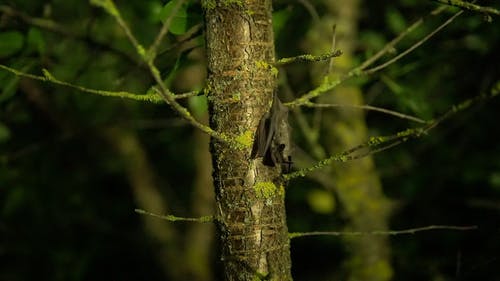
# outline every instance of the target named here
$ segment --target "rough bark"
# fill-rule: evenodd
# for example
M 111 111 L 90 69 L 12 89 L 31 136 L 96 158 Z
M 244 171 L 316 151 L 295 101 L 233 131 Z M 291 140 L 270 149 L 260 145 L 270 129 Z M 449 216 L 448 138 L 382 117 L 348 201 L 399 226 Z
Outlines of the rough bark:
M 211 128 L 238 141 L 241 145 L 237 147 L 212 139 L 211 150 L 214 169 L 213 175 L 216 194 L 216 206 L 218 214 L 218 226 L 225 280 L 291 280 L 289 243 L 284 204 L 284 186 L 279 165 L 274 167 L 264 166 L 261 158 L 251 159 L 252 145 L 259 122 L 266 112 L 270 109 L 276 84 L 275 70 L 268 65 L 275 60 L 272 24 L 271 0 L 235 0 L 217 1 L 204 1 L 208 66 L 208 94 Z

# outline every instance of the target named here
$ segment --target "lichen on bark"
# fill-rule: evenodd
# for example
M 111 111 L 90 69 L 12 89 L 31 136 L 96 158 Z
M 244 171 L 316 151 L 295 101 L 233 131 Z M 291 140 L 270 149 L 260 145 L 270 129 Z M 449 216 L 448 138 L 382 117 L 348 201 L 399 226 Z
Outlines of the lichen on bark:
M 211 1 L 204 2 L 205 11 L 206 41 L 208 64 L 208 95 L 210 115 L 210 126 L 216 131 L 239 140 L 253 140 L 260 120 L 270 108 L 276 84 L 276 78 L 271 69 L 259 67 L 257 62 L 274 63 L 274 48 L 271 0 Z M 256 184 L 265 182 L 279 187 L 283 186 L 280 167 L 270 167 L 263 164 L 261 159 L 252 159 L 251 155 L 252 145 L 236 148 L 213 138 L 211 144 L 218 216 L 218 225 L 224 271 L 226 280 L 255 280 L 256 276 L 262 276 L 269 280 L 291 280 L 289 241 L 285 215 L 284 192 L 267 192 L 265 196 L 255 188 Z

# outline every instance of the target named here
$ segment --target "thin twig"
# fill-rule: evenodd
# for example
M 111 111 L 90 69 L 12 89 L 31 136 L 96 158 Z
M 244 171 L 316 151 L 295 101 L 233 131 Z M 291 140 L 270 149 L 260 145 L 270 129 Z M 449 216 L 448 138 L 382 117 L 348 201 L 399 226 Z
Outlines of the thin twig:
M 421 17 L 408 27 L 396 37 L 384 46 L 383 48 L 366 60 L 360 65 L 353 70 L 353 72 L 358 72 L 365 69 L 391 50 L 403 39 L 421 25 L 422 25 L 427 17 L 434 16 L 438 15 L 446 9 L 445 7 L 438 7 L 432 11 L 427 15 L 425 17 Z
M 271 65 L 276 66 L 280 66 L 292 63 L 299 62 L 314 62 L 321 61 L 334 58 L 334 57 L 338 57 L 342 55 L 342 51 L 340 50 L 337 50 L 321 55 L 314 55 L 306 54 L 293 57 L 283 58 L 280 59 Z
M 439 117 L 421 127 L 411 128 L 405 130 L 389 136 L 370 137 L 369 140 L 344 152 L 339 153 L 317 162 L 317 163 L 310 167 L 306 168 L 284 175 L 284 178 L 288 180 L 299 177 L 303 177 L 314 170 L 326 167 L 333 162 L 344 162 L 359 159 L 366 156 L 374 154 L 400 144 L 414 138 L 418 138 L 426 134 L 447 119 L 456 114 L 465 110 L 478 103 L 495 97 L 500 95 L 500 81 L 498 81 L 491 89 L 489 93 L 481 94 L 466 100 L 456 105 L 451 106 L 450 109 Z M 366 153 L 358 153 L 363 150 L 368 150 Z
M 217 132 L 208 126 L 201 123 L 194 118 L 189 111 L 189 110 L 182 106 L 177 102 L 175 100 L 175 95 L 167 88 L 160 75 L 159 71 L 153 63 L 152 61 L 148 61 L 148 66 L 154 79 L 160 88 L 159 94 L 165 101 L 168 104 L 193 126 L 199 129 L 218 140 L 232 144 L 237 146 L 239 144 L 222 134 Z
M 409 47 L 410 51 L 407 50 L 398 56 L 396 60 L 391 60 L 390 63 L 385 63 L 366 71 L 362 70 L 374 62 L 380 57 L 391 49 L 397 43 L 405 37 L 412 31 L 423 23 L 423 18 L 418 20 L 404 31 L 397 37 L 389 43 L 380 51 L 370 58 L 364 63 L 359 66 L 354 68 L 346 74 L 337 79 L 332 81 L 326 78 L 319 86 L 291 102 L 283 104 L 290 107 L 305 105 L 311 99 L 319 96 L 329 91 L 350 78 L 362 75 L 373 74 L 374 72 L 386 67 L 391 63 L 392 63 L 406 55 L 412 51 L 421 44 L 424 43 L 419 41 L 417 46 L 414 45 Z M 441 12 L 443 7 L 434 10 L 428 14 L 433 16 Z M 424 42 L 437 33 L 436 29 L 431 35 L 424 38 Z M 457 15 L 455 14 L 446 21 L 446 25 L 449 24 L 449 21 L 454 19 Z M 441 30 L 441 27 L 436 28 Z
M 317 159 L 323 159 L 326 155 L 324 148 L 318 142 L 319 130 L 319 126 L 315 129 L 312 128 L 309 123 L 302 111 L 300 107 L 292 107 L 291 110 L 299 128 L 302 132 L 302 134 L 307 142 L 313 155 Z M 287 99 L 293 98 L 293 95 L 291 87 L 289 83 L 287 73 L 284 68 L 280 69 L 281 76 L 281 81 L 283 85 L 284 94 Z
M 315 8 L 309 1 L 305 0 L 298 0 L 299 3 L 302 4 L 309 13 L 315 22 L 319 22 L 320 18 L 318 13 Z
M 45 76 L 40 76 L 27 73 L 0 64 L 0 69 L 2 69 L 21 77 L 24 77 L 45 82 L 51 82 L 51 83 L 79 90 L 79 91 L 98 95 L 102 96 L 115 97 L 134 100 L 139 101 L 145 101 L 155 103 L 159 103 L 163 101 L 160 95 L 152 94 L 143 94 L 145 95 L 136 94 L 124 91 L 111 91 L 94 89 L 81 86 L 57 79 L 46 69 L 43 70 Z
M 161 215 L 150 212 L 140 209 L 135 209 L 134 211 L 139 214 L 146 215 L 165 220 L 172 222 L 180 222 L 178 221 L 187 222 L 188 222 L 209 223 L 214 221 L 214 217 L 212 216 L 204 216 L 196 218 L 178 217 L 179 216 L 169 215 Z
M 473 3 L 456 0 L 432 0 L 434 1 L 443 4 L 458 7 L 462 9 L 468 10 L 470 11 L 482 13 L 487 14 L 492 14 L 500 16 L 500 10 L 498 10 L 492 7 L 487 7 L 474 4 Z
M 383 108 L 367 105 L 359 105 L 337 104 L 325 104 L 308 102 L 303 105 L 307 107 L 320 108 L 332 108 L 336 107 L 349 108 L 362 109 L 370 111 L 375 111 L 383 113 L 394 116 L 400 118 L 410 120 L 416 122 L 425 124 L 427 121 L 420 119 L 420 118 L 405 114 L 395 111 Z
M 332 42 L 331 47 L 332 53 L 336 48 L 336 24 L 334 24 L 332 30 Z M 329 62 L 327 74 L 330 74 L 332 72 L 333 68 L 334 60 L 332 59 L 331 58 Z
M 36 80 L 46 82 L 50 82 L 54 84 L 63 86 L 78 90 L 82 92 L 89 93 L 102 96 L 112 97 L 116 97 L 120 98 L 146 102 L 156 103 L 160 103 L 164 101 L 160 94 L 159 95 L 159 90 L 153 87 L 157 94 L 138 94 L 125 91 L 112 91 L 89 88 L 82 86 L 63 81 L 57 78 L 51 73 L 45 69 L 43 71 L 45 76 L 40 76 L 28 73 L 0 64 L 0 68 L 13 74 L 17 76 Z M 194 96 L 200 95 L 202 92 L 202 90 L 198 90 L 174 95 L 174 99 L 182 99 Z
M 377 231 L 324 231 L 302 232 L 297 232 L 289 233 L 290 239 L 302 237 L 313 236 L 358 236 L 375 235 L 392 236 L 406 234 L 414 234 L 418 232 L 428 231 L 435 230 L 451 230 L 462 231 L 475 230 L 479 227 L 475 225 L 471 226 L 461 226 L 439 225 L 432 225 L 428 226 L 401 230 Z
M 144 48 L 140 45 L 128 26 L 123 20 L 119 11 L 112 0 L 91 0 L 92 3 L 105 9 L 108 13 L 114 17 L 129 39 L 129 40 L 134 46 L 139 55 L 143 58 L 144 62 L 146 62 L 150 72 L 160 89 L 160 91 L 157 91 L 166 103 L 168 104 L 193 126 L 208 134 L 214 138 L 237 147 L 241 145 L 223 134 L 215 131 L 208 126 L 201 123 L 194 118 L 189 111 L 189 110 L 179 104 L 175 99 L 175 95 L 166 86 L 157 67 L 154 65 L 154 61 L 149 59 Z
M 456 13 L 450 18 L 426 36 L 410 47 L 403 52 L 386 62 L 370 69 L 362 71 L 364 72 L 362 73 L 368 75 L 385 68 L 390 65 L 397 61 L 403 57 L 417 48 L 433 36 L 438 32 L 448 25 L 457 17 L 463 13 L 463 11 L 460 11 Z
M 157 50 L 163 38 L 167 33 L 169 29 L 173 19 L 175 15 L 182 5 L 184 4 L 185 0 L 179 0 L 175 6 L 173 8 L 170 15 L 164 22 L 162 27 L 160 31 L 157 35 L 153 43 L 148 50 L 148 58 L 149 60 L 153 60 L 155 59 L 157 54 Z
M 127 23 L 122 18 L 121 14 L 112 0 L 90 0 L 92 4 L 93 4 L 102 8 L 116 20 L 118 24 L 125 33 L 125 34 L 129 40 L 135 48 L 137 52 L 141 57 L 145 57 L 145 52 L 144 48 L 138 41 L 133 34 Z

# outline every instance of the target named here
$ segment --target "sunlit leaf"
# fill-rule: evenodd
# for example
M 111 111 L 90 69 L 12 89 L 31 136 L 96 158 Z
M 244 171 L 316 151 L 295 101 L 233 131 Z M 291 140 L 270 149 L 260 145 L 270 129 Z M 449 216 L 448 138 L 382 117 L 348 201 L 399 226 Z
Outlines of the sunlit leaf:
M 175 35 L 180 35 L 184 34 L 187 30 L 188 26 L 188 19 L 187 10 L 188 6 L 186 4 L 182 4 L 180 8 L 173 15 L 173 10 L 178 4 L 179 0 L 172 0 L 165 5 L 161 11 L 159 17 L 163 22 L 172 17 L 171 26 L 170 24 L 169 32 Z
M 208 105 L 206 96 L 193 96 L 195 97 L 190 97 L 188 101 L 189 103 L 189 107 L 191 110 L 193 115 L 197 118 L 201 118 L 208 110 Z

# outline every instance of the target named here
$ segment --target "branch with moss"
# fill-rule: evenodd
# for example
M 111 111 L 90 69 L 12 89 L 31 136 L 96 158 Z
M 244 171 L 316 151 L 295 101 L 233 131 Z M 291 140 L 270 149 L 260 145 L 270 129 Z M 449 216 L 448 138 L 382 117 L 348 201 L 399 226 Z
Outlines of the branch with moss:
M 171 106 L 179 115 L 190 123 L 190 124 L 206 133 L 212 137 L 219 140 L 230 144 L 236 147 L 243 145 L 225 135 L 215 131 L 208 126 L 203 124 L 196 120 L 186 108 L 182 106 L 175 100 L 175 95 L 167 87 L 164 82 L 158 69 L 154 64 L 154 62 L 151 58 L 149 52 L 147 53 L 143 46 L 138 41 L 131 31 L 129 27 L 122 17 L 119 11 L 112 0 L 91 0 L 91 3 L 102 8 L 115 19 L 139 54 L 148 67 L 151 74 L 158 85 L 160 91 L 158 92 L 165 102 Z M 157 39 L 161 40 L 165 32 L 168 31 L 169 22 L 165 22 L 162 29 L 157 37 Z M 156 46 L 154 42 L 150 50 L 154 52 L 156 51 Z
M 192 218 L 182 217 L 171 215 L 163 215 L 157 214 L 141 209 L 135 209 L 134 211 L 139 214 L 144 215 L 152 216 L 153 217 L 172 222 L 192 222 L 205 223 L 214 222 L 215 218 L 212 216 L 204 216 L 196 218 Z
M 414 234 L 418 232 L 437 230 L 456 230 L 460 231 L 475 230 L 479 228 L 475 225 L 471 226 L 462 226 L 440 225 L 431 225 L 429 226 L 422 227 L 400 230 L 378 231 L 324 231 L 302 232 L 293 232 L 289 233 L 290 239 L 311 236 L 354 236 L 377 235 L 392 236 L 406 234 Z M 189 217 L 181 217 L 173 215 L 161 215 L 140 209 L 135 209 L 134 211 L 139 214 L 153 217 L 171 222 L 188 222 L 207 223 L 211 223 L 217 220 L 214 216 L 205 216 L 193 218 Z
M 435 16 L 441 13 L 446 8 L 440 7 L 430 12 L 426 17 L 423 17 L 416 21 L 385 46 L 378 52 L 357 67 L 354 68 L 346 74 L 335 80 L 329 80 L 327 76 L 322 83 L 316 88 L 310 91 L 301 97 L 291 102 L 285 103 L 285 105 L 291 107 L 304 105 L 312 99 L 317 97 L 333 89 L 345 81 L 354 77 L 372 74 L 385 68 L 407 55 L 417 48 L 449 24 L 458 16 L 462 14 L 462 10 L 456 13 L 426 36 L 395 57 L 388 61 L 370 69 L 367 68 L 392 49 L 404 38 L 418 27 L 422 25 L 425 22 L 426 18 Z
M 466 2 L 458 0 L 432 0 L 434 1 L 446 5 L 458 7 L 462 9 L 485 14 L 493 14 L 499 16 L 500 16 L 500 10 L 496 9 L 492 7 L 487 7 L 474 4 L 475 3 Z
M 324 231 L 302 232 L 293 232 L 288 234 L 291 239 L 296 238 L 311 236 L 361 236 L 372 235 L 391 236 L 407 234 L 414 234 L 418 232 L 430 231 L 435 230 L 447 230 L 462 231 L 475 230 L 479 228 L 475 225 L 471 226 L 462 226 L 440 225 L 429 225 L 431 226 L 420 227 L 408 229 L 400 230 L 378 231 Z
M 78 90 L 84 92 L 102 96 L 113 97 L 117 97 L 125 99 L 129 99 L 139 101 L 143 101 L 155 103 L 161 103 L 163 100 L 160 95 L 156 94 L 145 94 L 141 95 L 124 91 L 111 91 L 95 89 L 85 87 L 77 85 L 64 81 L 58 79 L 46 69 L 42 69 L 44 76 L 40 76 L 23 72 L 19 70 L 0 64 L 0 69 L 2 69 L 18 76 L 41 81 L 45 82 L 49 82 L 58 85 L 64 86 Z M 178 96 L 181 98 L 186 96 Z
M 384 136 L 370 137 L 369 140 L 359 145 L 348 150 L 334 155 L 318 162 L 313 166 L 284 175 L 284 178 L 288 180 L 299 177 L 303 177 L 307 174 L 321 168 L 326 167 L 333 162 L 344 162 L 359 159 L 388 149 L 412 139 L 419 138 L 426 134 L 444 121 L 457 114 L 468 109 L 477 103 L 488 100 L 497 96 L 500 94 L 500 81 L 498 81 L 491 89 L 489 93 L 485 93 L 481 94 L 455 105 L 451 106 L 449 110 L 437 118 L 420 127 L 410 128 L 392 135 Z
M 280 66 L 297 62 L 316 62 L 331 59 L 335 57 L 338 57 L 342 55 L 342 51 L 340 50 L 336 50 L 325 54 L 317 55 L 305 54 L 293 57 L 283 58 L 280 59 L 274 63 L 273 62 L 273 66 Z
M 111 97 L 116 97 L 124 99 L 128 99 L 138 101 L 148 102 L 155 103 L 162 103 L 163 99 L 159 93 L 159 89 L 153 87 L 153 90 L 157 92 L 156 94 L 154 93 L 138 94 L 125 91 L 112 91 L 96 89 L 86 87 L 74 84 L 61 80 L 57 78 L 51 73 L 46 69 L 42 69 L 43 76 L 36 75 L 28 73 L 0 64 L 0 68 L 17 76 L 50 83 L 67 87 L 83 92 L 102 96 Z M 182 99 L 198 95 L 203 92 L 201 91 L 192 91 L 180 94 L 174 95 L 174 99 Z

